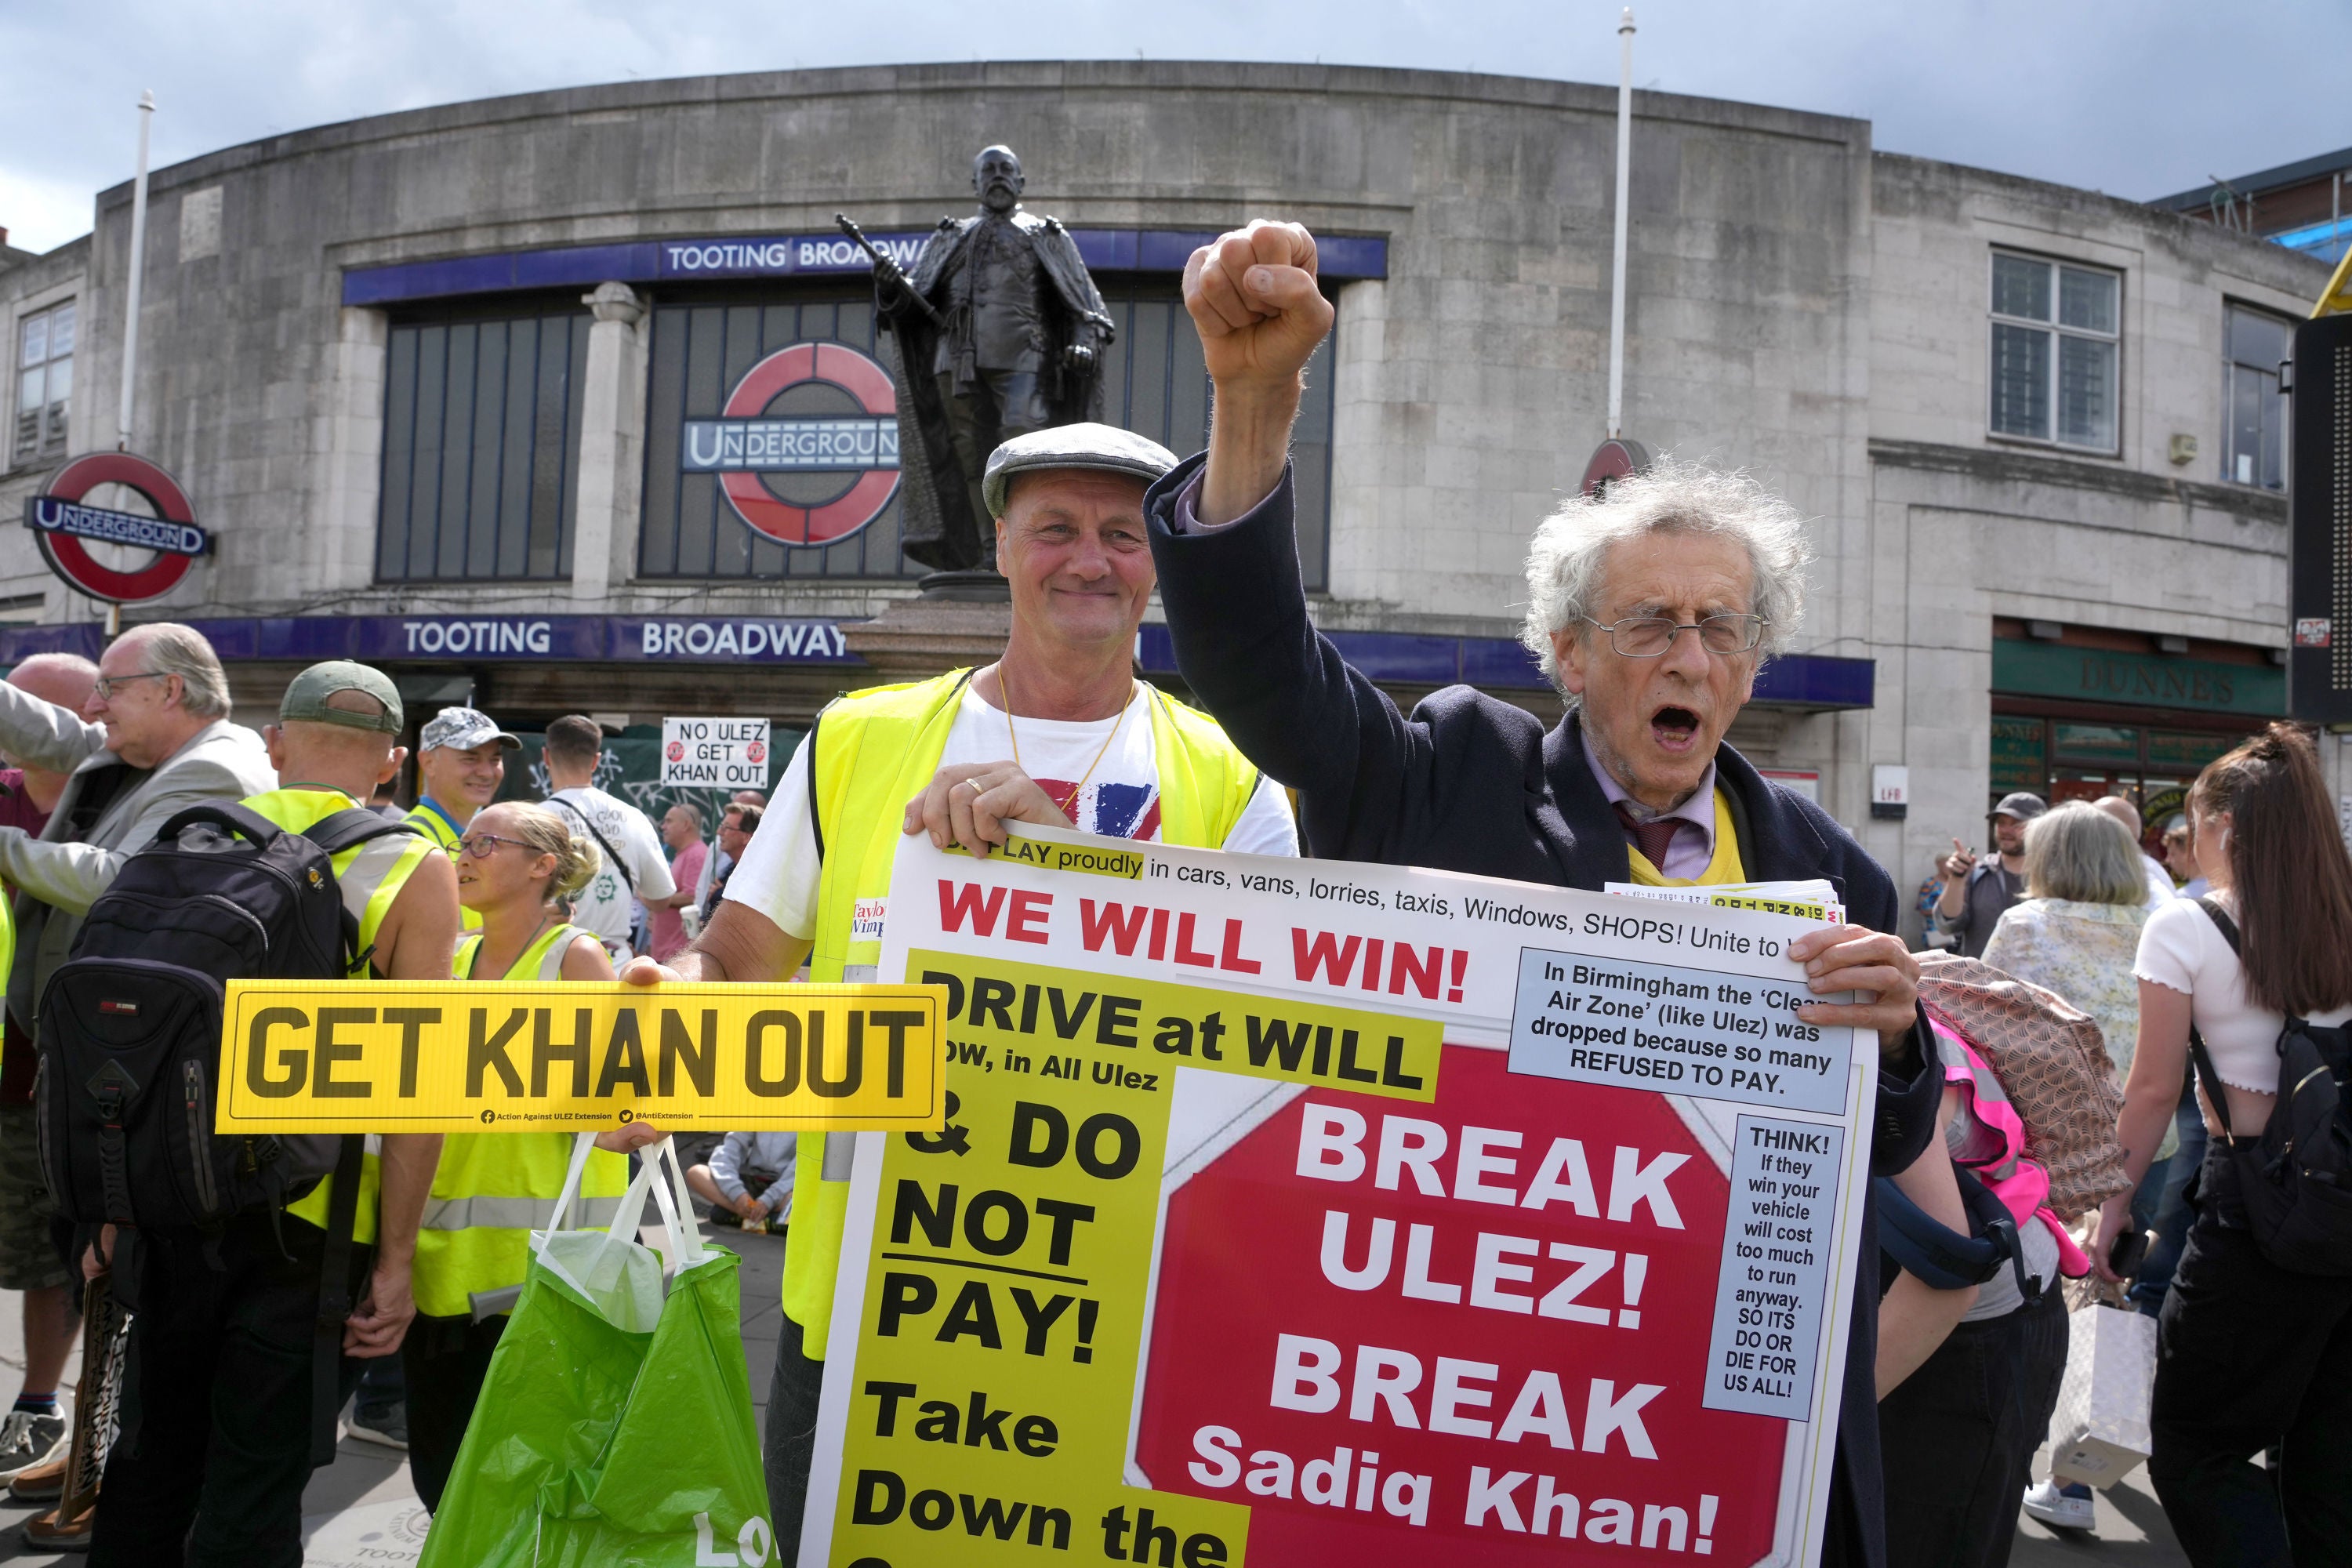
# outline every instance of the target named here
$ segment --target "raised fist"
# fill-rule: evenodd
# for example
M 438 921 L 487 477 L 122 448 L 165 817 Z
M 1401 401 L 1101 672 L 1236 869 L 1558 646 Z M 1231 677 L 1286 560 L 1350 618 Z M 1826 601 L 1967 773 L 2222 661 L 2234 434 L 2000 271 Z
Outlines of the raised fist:
M 1210 376 L 1221 387 L 1293 385 L 1315 349 L 1331 329 L 1335 310 L 1317 286 L 1317 245 L 1301 225 L 1257 220 L 1195 251 L 1186 265 L 1183 299 L 1201 337 Z

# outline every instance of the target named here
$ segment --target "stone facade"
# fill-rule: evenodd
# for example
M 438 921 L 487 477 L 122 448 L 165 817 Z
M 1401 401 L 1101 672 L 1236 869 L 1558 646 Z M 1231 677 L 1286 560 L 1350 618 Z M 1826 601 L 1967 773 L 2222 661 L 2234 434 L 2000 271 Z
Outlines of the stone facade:
M 1205 232 L 1265 214 L 1387 241 L 1386 274 L 1339 288 L 1327 628 L 1477 637 L 1512 635 L 1525 542 L 1603 435 L 1615 94 L 1600 87 L 1470 75 L 1298 66 L 1115 62 L 880 68 L 635 83 L 452 105 L 278 136 L 153 173 L 134 445 L 176 470 L 219 535 L 218 554 L 149 616 L 512 610 L 866 617 L 909 591 L 904 579 L 647 584 L 635 574 L 646 441 L 648 309 L 679 290 L 614 282 L 593 291 L 571 584 L 381 584 L 373 578 L 389 316 L 342 303 L 350 269 L 623 241 L 821 232 L 846 206 L 878 232 L 967 208 L 970 152 L 1002 139 L 1028 161 L 1031 205 L 1078 226 Z M 1799 649 L 1877 660 L 1873 709 L 1752 711 L 1738 733 L 1769 764 L 1819 771 L 1822 801 L 1907 880 L 1948 836 L 1981 837 L 1996 616 L 2271 649 L 2284 643 L 2284 503 L 2278 494 L 2222 483 L 2213 464 L 2173 461 L 2176 434 L 2220 448 L 2222 319 L 2231 300 L 2300 316 L 2325 279 L 2316 262 L 2110 196 L 1874 152 L 1866 121 L 1647 92 L 1635 97 L 1625 431 L 1657 450 L 1751 468 L 1817 521 L 1812 608 Z M 1996 247 L 2103 267 L 2121 276 L 2119 446 L 2105 458 L 2005 443 L 1989 435 L 1988 267 Z M 0 324 L 67 294 L 83 301 L 73 447 L 114 445 L 130 191 L 101 194 L 92 237 L 0 273 Z M 89 616 L 43 572 L 26 533 L 0 533 L 0 598 L 44 592 L 48 621 Z M 1906 823 L 1868 821 L 1871 765 L 1908 763 L 1914 801 Z M 754 690 L 784 718 L 805 717 L 843 676 Z M 47 465 L 0 471 L 0 506 L 15 516 Z

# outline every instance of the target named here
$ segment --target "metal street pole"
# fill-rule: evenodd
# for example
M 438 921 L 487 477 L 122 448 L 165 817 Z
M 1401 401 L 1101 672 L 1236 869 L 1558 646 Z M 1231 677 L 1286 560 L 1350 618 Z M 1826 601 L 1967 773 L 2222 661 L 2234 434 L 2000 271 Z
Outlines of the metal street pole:
M 128 450 L 132 435 L 135 374 L 139 340 L 139 327 L 148 196 L 150 132 L 156 101 L 151 89 L 141 96 L 137 163 L 133 196 L 120 404 L 118 450 Z
M 1612 288 L 1611 314 L 1607 435 L 1613 440 L 1622 435 L 1626 275 L 1628 245 L 1632 71 L 1632 53 L 1635 26 L 1631 7 L 1623 10 L 1618 31 L 1621 38 L 1621 78 L 1618 113 Z

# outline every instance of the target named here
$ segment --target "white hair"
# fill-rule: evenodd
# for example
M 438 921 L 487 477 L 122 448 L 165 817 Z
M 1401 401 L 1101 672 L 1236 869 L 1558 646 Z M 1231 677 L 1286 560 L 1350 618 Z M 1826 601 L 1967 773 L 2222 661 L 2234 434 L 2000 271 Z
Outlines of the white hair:
M 1551 636 L 1588 618 L 1597 620 L 1605 564 L 1612 547 L 1654 532 L 1733 539 L 1744 547 L 1751 563 L 1751 611 L 1764 619 L 1759 648 L 1767 656 L 1785 651 L 1802 619 L 1804 596 L 1803 569 L 1812 556 L 1799 513 L 1743 472 L 1716 470 L 1661 458 L 1649 470 L 1610 485 L 1603 495 L 1569 500 L 1538 527 L 1525 568 L 1530 596 L 1521 638 L 1557 689 L 1561 680 Z

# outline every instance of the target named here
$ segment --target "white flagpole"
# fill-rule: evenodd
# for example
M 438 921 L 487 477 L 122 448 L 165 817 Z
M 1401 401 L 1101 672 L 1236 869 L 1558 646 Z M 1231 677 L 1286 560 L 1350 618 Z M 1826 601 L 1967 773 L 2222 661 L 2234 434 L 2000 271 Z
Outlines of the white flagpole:
M 128 450 L 132 434 L 134 395 L 148 195 L 150 131 L 156 101 L 151 89 L 141 96 L 137 165 L 134 188 L 126 293 L 126 309 L 120 404 L 118 450 Z
M 1632 52 L 1635 26 L 1631 7 L 1623 10 L 1618 31 L 1621 38 L 1621 79 L 1618 110 L 1612 288 L 1611 311 L 1607 435 L 1612 440 L 1622 435 L 1626 276 L 1628 244 L 1632 70 Z

